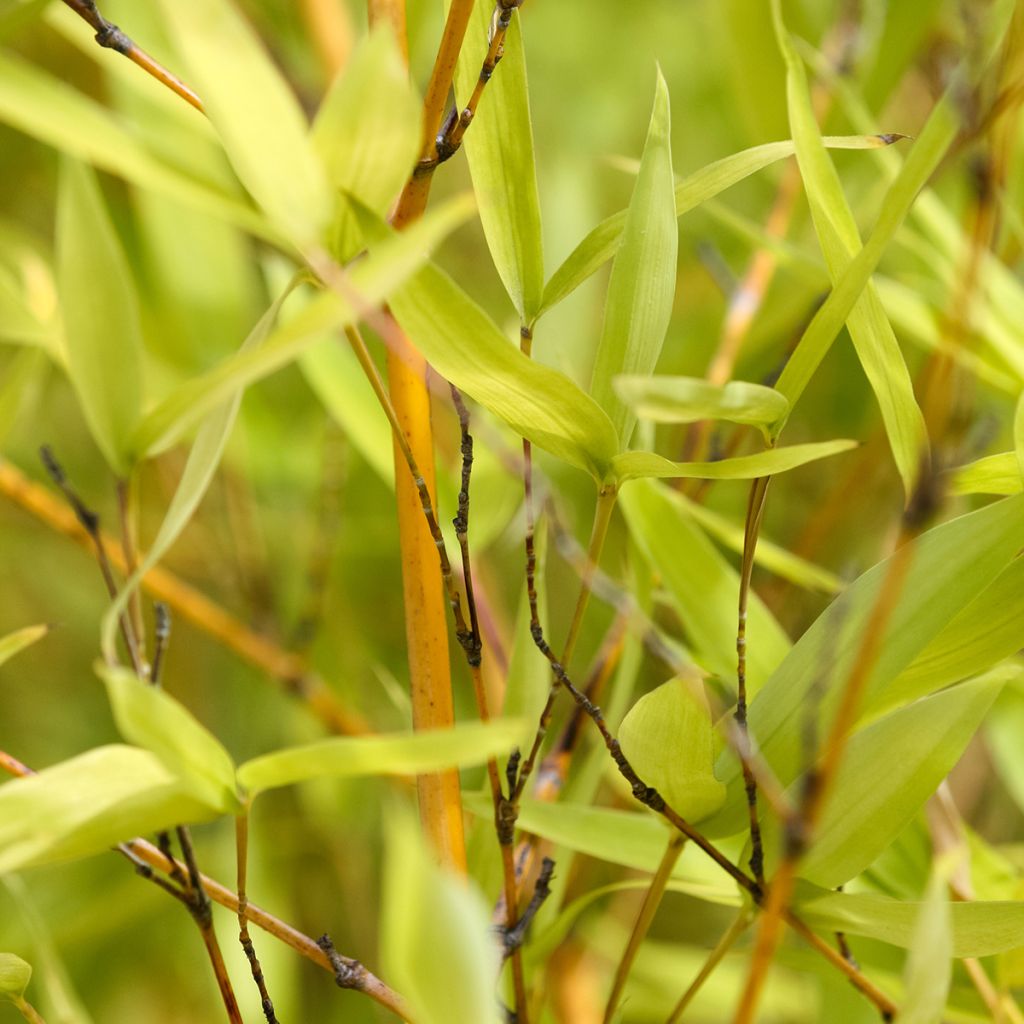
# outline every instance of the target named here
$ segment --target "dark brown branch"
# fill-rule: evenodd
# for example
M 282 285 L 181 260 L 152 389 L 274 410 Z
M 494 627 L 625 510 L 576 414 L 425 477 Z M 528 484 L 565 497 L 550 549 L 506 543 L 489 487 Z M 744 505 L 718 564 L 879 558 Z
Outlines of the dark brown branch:
M 249 933 L 246 912 L 248 904 L 247 887 L 248 837 L 248 816 L 243 814 L 236 817 L 236 840 L 237 870 L 239 941 L 248 961 L 253 979 L 257 986 L 261 1000 L 261 1005 L 267 1024 L 279 1024 L 275 1014 L 273 1002 L 269 994 L 262 968 Z

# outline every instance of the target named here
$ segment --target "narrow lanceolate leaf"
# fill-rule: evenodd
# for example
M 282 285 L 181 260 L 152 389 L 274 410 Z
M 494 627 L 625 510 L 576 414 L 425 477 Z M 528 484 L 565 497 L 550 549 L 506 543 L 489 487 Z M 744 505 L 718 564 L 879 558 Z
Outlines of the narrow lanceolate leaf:
M 797 401 L 866 288 L 884 252 L 922 189 L 956 137 L 960 124 L 954 99 L 948 91 L 935 107 L 883 201 L 876 225 L 867 241 L 836 281 L 831 293 L 812 319 L 775 385 L 789 400 L 791 409 Z M 785 423 L 784 419 L 775 425 L 774 433 L 777 437 Z
M 658 69 L 655 99 L 640 169 L 627 214 L 622 240 L 614 261 L 605 306 L 604 323 L 594 367 L 590 393 L 611 417 L 622 450 L 628 448 L 637 416 L 614 392 L 612 380 L 620 374 L 651 375 L 656 367 L 671 315 L 675 292 L 678 234 L 675 215 L 671 152 L 670 106 L 667 85 Z
M 108 215 L 93 173 L 82 165 L 67 159 L 62 166 L 57 221 L 57 277 L 64 323 L 68 370 L 94 440 L 116 474 L 126 476 L 133 465 L 130 436 L 138 420 L 142 397 L 142 339 L 137 298 L 129 267 Z
M 619 483 L 639 478 L 750 479 L 778 474 L 817 460 L 847 451 L 858 446 L 854 440 L 834 440 L 836 441 L 803 444 L 771 449 L 752 455 L 735 457 L 712 462 L 674 462 L 652 452 L 629 451 L 616 455 L 612 462 L 612 475 Z
M 509 296 L 524 323 L 532 324 L 539 312 L 544 281 L 541 221 L 521 19 L 514 16 L 509 24 L 499 70 L 492 76 L 481 98 L 477 113 L 463 141 L 478 203 L 482 227 L 494 263 Z M 455 90 L 459 104 L 464 107 L 477 84 L 486 48 L 493 9 L 486 4 L 476 4 L 467 42 L 460 55 L 455 77 Z
M 849 935 L 876 939 L 894 946 L 909 948 L 914 940 L 915 929 L 925 905 L 918 901 L 903 901 L 871 893 L 852 893 L 827 891 L 801 882 L 797 887 L 794 904 L 799 915 L 809 924 L 823 931 L 840 931 Z M 1020 947 L 1024 926 L 1024 901 L 962 901 L 949 905 L 952 943 L 950 956 L 958 958 L 991 956 Z
M 1015 412 L 1014 421 L 1014 443 L 1018 466 L 1022 479 L 1024 479 L 1024 393 L 1018 400 Z
M 383 216 L 411 173 L 421 146 L 422 126 L 422 106 L 411 83 L 391 30 L 373 31 L 358 48 L 341 74 L 336 78 L 319 109 L 313 127 L 312 141 L 324 164 L 329 183 L 337 191 L 353 195 L 373 211 Z M 338 206 L 331 247 L 342 260 L 355 255 L 359 241 L 358 230 L 347 204 Z
M 820 245 L 835 286 L 861 248 L 860 234 L 834 167 L 821 140 L 804 69 L 782 22 L 780 2 L 774 4 L 778 41 L 787 67 L 787 92 L 790 124 L 797 151 L 797 158 Z M 847 326 L 863 368 L 877 397 L 895 460 L 909 501 L 923 464 L 927 433 L 922 414 L 916 402 L 910 377 L 892 329 L 873 285 L 869 281 L 847 316 Z
M 870 865 L 917 813 L 959 759 L 1006 681 L 1005 675 L 997 670 L 895 711 L 853 735 L 841 763 L 810 849 L 800 864 L 799 876 L 830 889 L 845 883 Z M 778 851 L 781 843 L 777 822 L 769 815 L 765 823 L 765 851 Z M 794 784 L 792 796 L 798 798 L 799 782 Z
M 784 396 L 770 387 L 734 380 L 720 387 L 699 378 L 664 376 L 635 376 L 621 375 L 612 382 L 620 398 L 641 418 L 664 423 L 690 423 L 705 419 L 718 419 L 735 423 L 765 426 L 786 415 L 788 403 Z
M 345 293 L 324 292 L 312 301 L 298 314 L 279 327 L 258 347 L 241 351 L 198 378 L 181 385 L 144 417 L 132 439 L 133 450 L 150 456 L 168 448 L 212 411 L 252 384 L 297 359 L 309 346 L 343 325 L 356 322 L 365 310 L 376 306 L 427 258 L 429 249 L 469 215 L 473 204 L 463 197 L 436 208 L 407 229 L 381 243 L 370 257 L 358 263 L 348 276 Z
M 915 926 L 904 972 L 904 996 L 899 1018 L 901 1024 L 939 1024 L 943 1019 L 952 978 L 953 940 L 953 923 L 949 892 L 949 881 L 955 862 L 955 852 L 951 851 L 936 860 Z
M 979 494 L 1010 495 L 1020 493 L 1024 487 L 1017 452 L 1006 452 L 985 457 L 969 464 L 950 471 L 949 492 L 956 495 Z
M 229 0 L 161 0 L 160 5 L 170 36 L 182 58 L 189 80 L 201 94 L 207 114 L 218 132 L 237 175 L 271 220 L 300 247 L 317 240 L 329 214 L 329 194 L 323 167 L 310 141 L 306 120 L 298 102 L 255 33 Z
M 203 804 L 226 814 L 237 812 L 242 807 L 236 795 L 235 770 L 231 757 L 217 739 L 181 704 L 162 689 L 144 682 L 126 669 L 97 663 L 97 671 L 104 682 L 119 731 L 125 739 L 154 753 Z
M 154 155 L 103 106 L 45 72 L 6 53 L 0 51 L 0 120 L 44 143 L 145 189 L 153 190 L 199 210 L 233 223 L 259 236 L 281 244 L 281 236 L 261 213 L 240 199 L 191 178 L 167 165 Z
M 151 752 L 132 747 L 113 745 L 97 748 L 29 776 L 0 784 L 0 875 L 38 864 L 82 857 L 104 851 L 116 843 L 178 824 L 204 821 L 219 816 L 221 810 L 203 802 Z
M 915 541 L 907 574 L 868 679 L 862 714 L 869 715 L 886 700 L 886 688 L 930 643 L 962 611 L 1001 574 L 1024 544 L 1024 497 L 1009 498 L 934 528 Z M 847 588 L 806 631 L 751 704 L 748 719 L 762 755 L 783 784 L 787 785 L 806 767 L 801 722 L 813 694 L 818 706 L 819 735 L 825 735 L 837 707 L 838 695 L 864 642 L 864 630 L 891 568 L 888 558 L 871 569 Z M 744 826 L 743 782 L 739 766 L 730 753 L 722 753 L 717 774 L 730 786 L 730 796 L 722 812 L 703 826 L 711 834 L 734 834 Z
M 736 622 L 739 587 L 739 574 L 710 542 L 681 504 L 677 493 L 652 481 L 639 481 L 622 490 L 619 500 L 631 534 L 653 571 L 659 575 L 683 623 L 686 637 L 699 664 L 732 687 L 736 672 Z M 751 594 L 748 610 L 747 686 L 750 693 L 756 692 L 791 649 L 785 633 L 756 594 Z
M 27 345 L 40 346 L 51 351 L 55 346 L 55 330 L 53 326 L 44 324 L 36 313 L 30 306 L 22 285 L 16 275 L 8 273 L 5 268 L 0 268 L 0 340 Z
M 675 187 L 676 217 L 682 216 L 763 168 L 794 155 L 794 142 L 787 140 L 759 145 L 713 162 L 685 177 Z M 545 288 L 539 316 L 563 300 L 615 255 L 620 246 L 628 212 L 623 210 L 604 220 L 587 235 L 553 274 Z M 904 136 L 886 135 L 825 137 L 823 141 L 828 148 L 856 149 L 875 149 L 890 144 Z
M 208 487 L 221 458 L 236 417 L 241 398 L 237 392 L 221 406 L 208 414 L 201 424 L 178 485 L 159 530 L 142 562 L 126 582 L 105 614 L 101 626 L 101 648 L 107 661 L 113 664 L 118 622 L 131 597 L 148 571 L 155 566 L 175 542 L 193 515 Z M 265 340 L 276 321 L 282 305 L 297 283 L 296 278 L 282 293 L 260 320 L 241 347 L 243 353 L 256 348 Z
M 0 639 L 0 666 L 24 649 L 39 640 L 49 632 L 50 627 L 46 625 L 34 625 L 10 633 Z
M 453 876 L 437 865 L 435 856 L 426 849 L 421 831 L 408 814 L 391 814 L 387 836 L 381 920 L 381 957 L 387 976 L 408 1001 L 411 1019 L 424 1024 L 452 1024 L 457 1021 L 478 1024 L 497 1024 L 501 1018 L 493 984 L 501 963 L 489 908 L 471 880 Z
M 430 264 L 391 296 L 391 308 L 399 322 L 431 365 L 441 374 L 532 443 L 603 481 L 618 447 L 616 432 L 605 411 L 563 374 L 525 357 L 452 279 Z
M 13 953 L 0 953 L 0 1001 L 8 1001 L 16 1003 L 21 1000 L 32 976 L 32 966 Z
M 725 788 L 713 774 L 715 738 L 708 701 L 701 681 L 675 678 L 645 694 L 630 710 L 622 721 L 618 736 L 622 751 L 647 784 L 655 787 L 678 814 L 692 823 L 697 823 L 721 806 L 726 796 Z
M 372 775 L 409 775 L 479 764 L 494 756 L 508 753 L 522 734 L 524 724 L 520 719 L 458 725 L 450 729 L 368 737 L 329 739 L 264 755 L 242 764 L 238 770 L 238 780 L 251 794 L 316 778 L 331 777 L 339 778 Z

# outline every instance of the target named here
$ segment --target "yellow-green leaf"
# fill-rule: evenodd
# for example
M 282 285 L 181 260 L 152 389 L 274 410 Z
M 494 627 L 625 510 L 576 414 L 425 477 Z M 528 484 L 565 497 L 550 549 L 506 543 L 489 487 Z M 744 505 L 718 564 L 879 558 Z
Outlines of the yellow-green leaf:
M 629 451 L 615 456 L 612 462 L 612 476 L 619 484 L 632 479 L 648 477 L 661 478 L 722 479 L 728 480 L 751 479 L 779 474 L 817 460 L 847 451 L 857 446 L 857 442 L 850 440 L 803 444 L 771 449 L 751 455 L 734 457 L 711 462 L 674 462 L 652 452 Z
M 57 220 L 57 277 L 64 323 L 68 371 L 94 439 L 115 473 L 125 477 L 133 465 L 130 438 L 138 420 L 142 401 L 142 339 L 137 296 L 128 263 L 108 215 L 92 170 L 67 158 L 62 165 Z
M 957 495 L 978 494 L 1011 495 L 1020 493 L 1024 487 L 1021 474 L 1021 470 L 1016 452 L 1006 452 L 984 457 L 969 464 L 950 471 L 949 493 Z
M 618 736 L 622 750 L 646 784 L 654 786 L 676 812 L 692 823 L 697 823 L 718 809 L 725 800 L 726 788 L 714 777 L 715 740 L 709 705 L 701 681 L 678 679 L 670 680 L 641 697 L 622 720 Z
M 486 723 L 476 722 L 458 725 L 449 729 L 377 736 L 332 738 L 260 756 L 241 765 L 238 770 L 238 780 L 251 794 L 321 777 L 343 778 L 370 775 L 409 775 L 479 764 L 494 756 L 507 755 L 523 733 L 524 723 L 517 719 L 498 719 Z
M 35 865 L 92 855 L 139 834 L 161 830 L 177 824 L 204 821 L 221 815 L 221 810 L 202 801 L 151 752 L 120 744 L 97 748 L 29 776 L 0 784 L 0 875 Z
M 162 689 L 143 682 L 127 669 L 97 663 L 97 671 L 104 682 L 119 731 L 126 740 L 150 751 L 160 759 L 204 805 L 226 814 L 237 813 L 241 806 L 236 794 L 234 763 L 225 748 L 185 707 Z
M 482 227 L 496 268 L 510 298 L 524 323 L 531 324 L 538 314 L 544 285 L 544 269 L 540 212 L 521 20 L 513 15 L 505 37 L 500 66 L 490 80 L 463 143 L 478 202 Z M 459 103 L 464 106 L 477 83 L 486 49 L 493 8 L 478 2 L 471 19 L 468 36 L 456 68 L 455 90 Z
M 590 391 L 596 402 L 607 412 L 616 431 L 620 449 L 628 448 L 636 422 L 636 415 L 614 392 L 612 379 L 621 374 L 651 375 L 656 367 L 671 315 L 675 292 L 678 239 L 673 192 L 669 91 L 659 68 L 657 75 L 654 104 L 639 172 L 627 215 L 620 246 L 614 260 L 605 306 L 603 328 L 596 355 Z
M 170 36 L 180 54 L 189 79 L 201 95 L 207 115 L 217 129 L 233 167 L 244 185 L 276 226 L 301 247 L 317 240 L 329 214 L 329 194 L 324 169 L 310 141 L 306 119 L 294 94 L 272 62 L 257 35 L 229 0 L 161 0 L 160 7 Z
M 22 998 L 31 978 L 32 972 L 32 966 L 14 954 L 0 952 L 0 1001 L 6 1001 L 18 1003 Z
M 51 628 L 47 625 L 35 625 L 12 632 L 0 638 L 0 666 L 24 649 L 39 640 L 48 633 Z

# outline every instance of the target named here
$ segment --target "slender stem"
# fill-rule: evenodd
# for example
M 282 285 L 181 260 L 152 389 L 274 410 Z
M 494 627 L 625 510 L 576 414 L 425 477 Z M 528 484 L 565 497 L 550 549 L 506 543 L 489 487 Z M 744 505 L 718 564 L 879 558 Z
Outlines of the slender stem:
M 314 672 L 305 660 L 254 631 L 230 613 L 174 574 L 158 566 L 147 572 L 140 585 L 148 594 L 163 602 L 179 616 L 279 683 L 286 692 L 300 700 L 331 732 L 354 735 L 370 732 L 367 723 L 359 716 L 343 706 L 327 683 Z M 0 458 L 0 493 L 42 523 L 87 549 L 94 549 L 94 543 L 86 525 L 77 520 L 75 513 L 59 501 L 44 487 L 30 480 L 12 464 Z M 112 566 L 124 575 L 126 569 L 118 543 L 100 530 L 98 536 Z
M 302 0 L 301 7 L 310 37 L 321 64 L 329 80 L 334 78 L 346 65 L 355 41 L 354 27 L 348 4 L 334 0 Z M 374 4 L 371 0 L 371 12 Z M 404 46 L 404 33 L 402 41 Z
M 237 873 L 239 940 L 250 966 L 251 973 L 260 995 L 262 1008 L 267 1024 L 278 1024 L 272 999 L 269 994 L 261 966 L 249 933 L 246 909 L 248 905 L 247 887 L 248 835 L 248 812 L 236 816 L 236 839 Z
M 137 525 L 133 497 L 133 492 L 130 479 L 118 480 L 117 491 L 121 538 L 121 547 L 124 559 L 126 576 L 131 577 L 138 567 L 137 546 Z M 136 643 L 142 668 L 146 669 L 146 655 L 145 632 L 142 613 L 141 595 L 137 587 L 132 590 L 126 611 Z M 147 669 L 147 677 L 151 670 Z
M 140 48 L 117 26 L 105 19 L 98 9 L 94 0 L 62 0 L 66 5 L 90 25 L 96 32 L 96 42 L 102 47 L 112 49 L 122 54 L 163 85 L 170 89 L 200 112 L 204 110 L 202 102 L 195 92 L 180 79 Z
M 752 918 L 749 909 L 743 908 L 712 951 L 691 984 L 683 994 L 668 1018 L 665 1024 L 678 1024 L 683 1014 L 705 983 L 742 935 L 751 924 Z
M 45 1020 L 37 1010 L 26 1000 L 22 997 L 18 997 L 13 1003 L 25 1020 L 33 1024 L 46 1024 Z
M 604 1024 L 610 1024 L 614 1017 L 626 983 L 636 957 L 659 907 L 672 872 L 685 844 L 685 837 L 675 834 L 670 839 L 660 863 L 645 893 L 639 912 L 617 968 L 606 1006 L 603 1020 Z

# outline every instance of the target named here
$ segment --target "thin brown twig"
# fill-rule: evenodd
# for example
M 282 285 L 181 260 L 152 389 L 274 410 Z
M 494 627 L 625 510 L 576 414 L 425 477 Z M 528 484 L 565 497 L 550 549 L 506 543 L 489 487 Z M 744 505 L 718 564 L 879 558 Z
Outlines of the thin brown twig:
M 130 578 L 135 572 L 138 566 L 137 547 L 137 529 L 133 513 L 133 502 L 130 478 L 117 481 L 117 494 L 120 523 L 121 547 L 124 559 L 126 575 Z M 148 677 L 151 669 L 147 666 L 145 632 L 143 621 L 141 595 L 138 588 L 133 588 L 125 611 L 138 649 L 139 660 Z
M 268 991 L 262 968 L 249 932 L 246 911 L 248 905 L 247 886 L 248 840 L 248 814 L 244 813 L 236 816 L 236 838 L 237 876 L 239 940 L 249 965 L 252 976 L 260 995 L 262 1008 L 267 1024 L 278 1024 L 273 1003 Z
M 180 618 L 190 623 L 278 682 L 284 690 L 304 702 L 331 732 L 351 735 L 365 734 L 371 730 L 361 716 L 343 707 L 330 688 L 305 660 L 252 630 L 232 614 L 171 572 L 156 565 L 146 573 L 141 583 L 143 589 L 175 611 Z M 73 511 L 55 499 L 47 489 L 29 479 L 9 462 L 0 457 L 0 493 L 39 521 L 89 550 L 95 546 L 86 524 L 80 522 Z M 98 534 L 112 566 L 123 574 L 126 569 L 119 547 L 113 539 L 100 530 Z
M 108 21 L 100 12 L 94 0 L 63 0 L 66 6 L 89 24 L 96 31 L 95 39 L 99 46 L 111 49 L 122 54 L 163 85 L 171 90 L 200 112 L 204 112 L 203 104 L 197 94 L 177 76 L 164 67 L 141 48 L 116 25 Z

